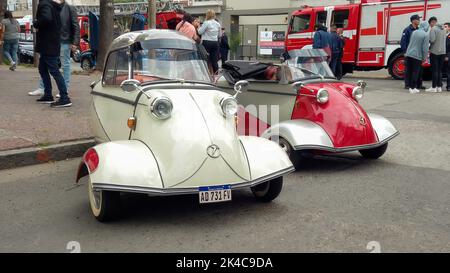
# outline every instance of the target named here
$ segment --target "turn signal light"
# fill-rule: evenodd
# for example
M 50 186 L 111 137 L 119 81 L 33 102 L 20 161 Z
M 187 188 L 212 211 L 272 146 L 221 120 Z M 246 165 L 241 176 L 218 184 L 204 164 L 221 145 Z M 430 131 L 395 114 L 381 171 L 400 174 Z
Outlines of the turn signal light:
M 98 167 L 99 163 L 99 157 L 95 149 L 91 148 L 85 153 L 84 158 L 84 162 L 86 163 L 90 173 L 91 173 L 95 172 Z
M 135 117 L 130 117 L 127 121 L 127 125 L 131 130 L 135 130 L 137 121 Z

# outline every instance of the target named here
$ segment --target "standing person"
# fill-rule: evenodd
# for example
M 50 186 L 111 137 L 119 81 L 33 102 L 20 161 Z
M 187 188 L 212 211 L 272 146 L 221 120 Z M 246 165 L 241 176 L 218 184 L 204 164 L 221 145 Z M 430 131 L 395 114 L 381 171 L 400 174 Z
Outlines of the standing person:
M 69 92 L 71 80 L 71 51 L 75 51 L 78 47 L 80 43 L 80 27 L 78 23 L 78 16 L 76 11 L 74 7 L 62 0 L 61 13 L 60 11 L 61 26 L 60 30 L 61 34 L 61 47 L 59 56 L 63 71 L 63 75 L 67 91 L 67 93 Z M 43 80 L 41 79 L 39 83 L 39 88 L 34 91 L 28 93 L 29 95 L 34 96 L 44 96 L 44 89 L 45 89 Z M 57 94 L 56 97 L 60 99 L 60 94 Z
M 222 28 L 222 34 L 220 38 L 220 53 L 222 65 L 223 66 L 228 59 L 229 50 L 230 50 L 229 40 L 224 28 Z
M 219 37 L 220 33 L 221 25 L 215 20 L 216 16 L 215 12 L 212 10 L 208 10 L 206 13 L 206 19 L 198 30 L 198 32 L 202 37 L 202 43 L 208 53 L 208 61 L 211 66 L 210 74 L 215 74 L 219 69 L 218 65 L 219 49 Z
M 444 63 L 446 55 L 446 33 L 443 26 L 438 24 L 436 16 L 429 19 L 429 23 L 431 28 L 429 36 L 430 36 L 430 58 L 432 73 L 432 87 L 431 87 L 425 91 L 434 93 L 438 92 L 442 92 L 442 87 L 443 85 L 442 78 Z
M 400 45 L 401 43 L 401 49 L 404 54 L 406 54 L 412 33 L 416 30 L 418 29 L 420 22 L 421 17 L 418 14 L 411 16 L 410 19 L 411 24 L 407 27 L 404 29 L 401 40 Z M 408 73 L 408 61 L 406 55 L 405 57 L 405 74 L 404 78 L 405 82 L 405 89 L 409 89 L 409 80 L 408 75 L 411 73 Z M 421 88 L 422 86 L 422 82 L 420 81 L 419 83 Z
M 420 93 L 420 90 L 418 89 L 419 85 L 420 70 L 423 62 L 425 62 L 428 56 L 429 42 L 429 36 L 428 32 L 429 28 L 429 22 L 423 22 L 419 25 L 419 29 L 413 32 L 410 39 L 409 45 L 406 52 L 405 56 L 407 56 L 408 68 L 409 90 L 410 94 Z
M 33 25 L 36 30 L 36 46 L 35 50 L 40 53 L 39 68 L 39 72 L 43 81 L 44 87 L 44 94 L 41 98 L 37 100 L 40 103 L 50 103 L 51 107 L 68 107 L 72 105 L 70 98 L 68 97 L 67 88 L 63 77 L 58 67 L 58 58 L 60 58 L 62 26 L 60 13 L 62 8 L 62 0 L 40 0 L 38 6 L 36 16 Z M 50 75 L 52 75 L 56 82 L 60 93 L 60 99 L 56 102 L 54 101 L 52 93 L 52 85 Z
M 446 72 L 447 78 L 447 85 L 446 90 L 449 91 L 450 91 L 450 22 L 446 22 L 444 26 L 445 26 L 447 36 L 446 39 L 446 57 L 445 59 L 447 63 L 447 68 Z
M 9 61 L 10 65 L 10 70 L 13 71 L 16 69 L 18 58 L 17 54 L 18 52 L 19 38 L 20 26 L 17 20 L 13 18 L 11 11 L 5 11 L 5 18 L 1 22 L 1 30 L 0 45 L 3 44 L 3 53 L 5 58 Z
M 332 25 L 330 29 L 330 45 L 332 53 L 331 61 L 330 63 L 330 67 L 334 74 L 336 78 L 340 80 L 342 77 L 342 62 L 343 54 L 344 42 L 341 36 L 338 34 L 336 25 Z
M 327 31 L 326 27 L 320 24 L 316 24 L 315 27 L 315 33 L 313 39 L 313 46 L 311 46 L 315 49 L 324 49 L 325 51 L 328 55 L 328 63 L 330 63 L 332 54 L 330 46 L 330 35 Z
M 176 30 L 182 33 L 189 38 L 197 42 L 199 39 L 198 34 L 197 36 L 197 31 L 193 24 L 192 24 L 194 20 L 192 16 L 188 13 L 186 12 L 183 17 L 183 20 L 177 24 L 179 25 L 176 26 Z

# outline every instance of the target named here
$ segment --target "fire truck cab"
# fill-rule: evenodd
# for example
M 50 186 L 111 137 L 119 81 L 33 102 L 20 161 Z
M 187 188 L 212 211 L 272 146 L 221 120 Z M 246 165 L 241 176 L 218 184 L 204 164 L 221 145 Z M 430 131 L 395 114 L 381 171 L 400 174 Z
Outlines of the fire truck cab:
M 450 1 L 446 0 L 362 0 L 360 4 L 353 4 L 333 6 L 304 6 L 292 14 L 290 21 L 286 38 L 286 51 L 312 47 L 314 32 L 314 25 L 319 24 L 329 27 L 335 25 L 343 30 L 343 35 L 346 40 L 343 59 L 343 65 L 344 73 L 350 73 L 354 70 L 376 70 L 388 68 L 392 78 L 402 79 L 404 75 L 404 54 L 399 47 L 403 31 L 410 23 L 410 15 L 419 14 L 425 21 L 432 16 L 436 16 L 442 24 L 448 18 L 444 11 L 450 11 Z M 428 74 L 425 70 L 424 76 Z

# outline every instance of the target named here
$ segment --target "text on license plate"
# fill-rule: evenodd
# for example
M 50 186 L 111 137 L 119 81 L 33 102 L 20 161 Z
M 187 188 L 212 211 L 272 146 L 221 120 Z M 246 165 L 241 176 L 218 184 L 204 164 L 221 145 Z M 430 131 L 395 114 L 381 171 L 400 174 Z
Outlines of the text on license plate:
M 201 204 L 204 203 L 215 203 L 222 202 L 231 201 L 232 197 L 231 187 L 230 185 L 226 185 L 224 186 L 202 187 L 199 188 L 199 201 Z

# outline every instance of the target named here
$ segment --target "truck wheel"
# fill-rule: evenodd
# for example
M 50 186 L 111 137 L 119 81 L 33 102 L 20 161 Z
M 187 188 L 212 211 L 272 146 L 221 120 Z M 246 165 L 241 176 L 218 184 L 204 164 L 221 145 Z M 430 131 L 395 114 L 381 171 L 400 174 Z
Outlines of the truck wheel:
M 91 61 L 88 59 L 85 59 L 81 60 L 81 67 L 83 70 L 88 71 L 92 70 L 92 66 L 93 66 Z
M 395 79 L 399 80 L 403 80 L 404 78 L 406 65 L 405 67 L 405 58 L 403 53 L 399 53 L 395 55 L 391 61 L 388 68 L 389 70 L 389 74 Z
M 422 77 L 423 81 L 431 81 L 432 79 L 432 72 L 431 68 L 423 68 L 423 72 Z
M 92 184 L 89 178 L 88 190 L 91 210 L 94 216 L 98 221 L 102 222 L 106 222 L 111 221 L 115 219 L 119 216 L 121 207 L 120 202 L 120 192 L 103 191 L 99 190 L 93 190 Z
M 359 151 L 361 155 L 365 158 L 370 159 L 377 159 L 384 155 L 388 147 L 388 143 L 385 144 L 376 148 L 364 150 L 361 150 Z
M 283 183 L 283 177 L 279 177 L 275 179 L 274 179 L 251 188 L 252 191 L 256 199 L 262 202 L 270 202 L 279 196 L 280 193 L 282 189 Z
M 294 150 L 288 141 L 283 138 L 279 138 L 279 144 L 282 149 L 286 152 L 295 168 L 298 169 L 299 169 L 304 162 L 305 161 L 305 157 L 303 157 L 302 153 L 299 152 Z

